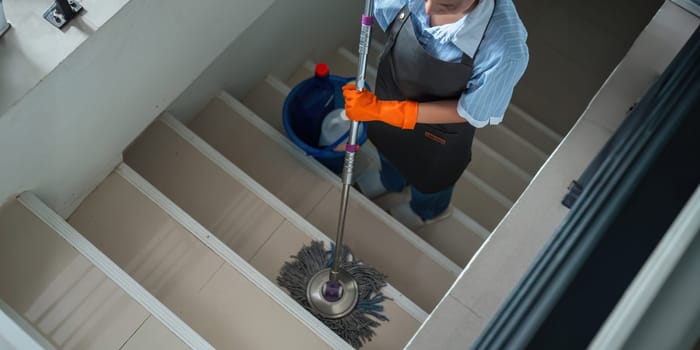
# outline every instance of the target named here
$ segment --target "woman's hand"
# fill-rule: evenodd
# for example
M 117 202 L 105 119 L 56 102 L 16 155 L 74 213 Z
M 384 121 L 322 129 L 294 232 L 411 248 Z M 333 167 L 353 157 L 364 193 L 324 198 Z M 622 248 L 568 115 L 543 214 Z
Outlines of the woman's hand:
M 350 83 L 343 86 L 343 94 L 345 98 L 345 106 L 347 117 L 355 121 L 381 121 L 390 125 L 404 129 L 413 129 L 416 123 L 418 114 L 418 103 L 414 101 L 390 101 L 378 100 L 376 95 L 366 89 L 362 91 L 358 91 L 354 83 Z

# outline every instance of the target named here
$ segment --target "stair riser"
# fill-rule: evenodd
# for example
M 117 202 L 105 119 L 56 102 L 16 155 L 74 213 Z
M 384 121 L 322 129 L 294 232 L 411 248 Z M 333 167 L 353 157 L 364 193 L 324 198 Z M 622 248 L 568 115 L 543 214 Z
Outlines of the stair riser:
M 455 187 L 452 201 L 454 205 L 466 213 L 469 213 L 470 217 L 478 218 L 480 224 L 490 231 L 494 229 L 505 215 L 509 208 L 495 200 L 489 195 L 484 193 L 483 190 L 476 186 L 464 176 L 462 176 Z
M 467 169 L 494 189 L 505 196 L 511 201 L 515 201 L 525 189 L 529 183 L 530 177 L 514 168 L 516 166 L 506 159 L 494 156 L 494 152 L 481 142 L 474 142 L 472 146 L 472 160 Z
M 478 129 L 475 137 L 485 144 L 499 153 L 532 176 L 533 176 L 545 162 L 547 155 L 519 136 L 503 125 L 494 126 Z

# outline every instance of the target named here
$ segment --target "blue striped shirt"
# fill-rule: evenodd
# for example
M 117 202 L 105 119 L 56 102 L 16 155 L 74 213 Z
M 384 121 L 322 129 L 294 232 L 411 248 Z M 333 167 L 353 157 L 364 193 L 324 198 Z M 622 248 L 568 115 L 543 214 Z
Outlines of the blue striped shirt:
M 408 2 L 412 15 L 412 20 L 417 37 L 428 53 L 443 61 L 458 62 L 464 53 L 474 58 L 474 66 L 472 76 L 459 100 L 457 112 L 471 124 L 477 127 L 500 123 L 511 99 L 514 87 L 525 71 L 529 58 L 529 53 L 526 44 L 527 32 L 519 17 L 511 0 L 480 0 L 479 4 L 469 13 L 456 22 L 439 26 L 430 27 L 429 17 L 425 12 L 425 5 L 423 0 L 375 0 L 375 19 L 382 29 L 386 30 L 403 6 Z

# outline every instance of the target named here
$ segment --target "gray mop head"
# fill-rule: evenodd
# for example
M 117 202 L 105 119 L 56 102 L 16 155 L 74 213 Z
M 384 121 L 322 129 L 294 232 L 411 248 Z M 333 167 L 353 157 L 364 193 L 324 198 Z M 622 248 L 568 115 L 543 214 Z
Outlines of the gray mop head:
M 296 256 L 291 256 L 292 260 L 284 263 L 276 282 L 288 291 L 293 298 L 343 339 L 355 348 L 359 348 L 375 335 L 374 329 L 380 325 L 379 321 L 389 321 L 382 313 L 384 307 L 379 304 L 387 298 L 380 291 L 386 284 L 385 280 L 386 276 L 375 269 L 354 259 L 348 247 L 343 245 L 341 268 L 351 274 L 356 281 L 359 289 L 358 303 L 354 310 L 346 316 L 338 319 L 331 319 L 321 316 L 312 309 L 307 299 L 307 285 L 312 277 L 319 271 L 332 266 L 333 252 L 325 250 L 321 241 L 312 241 L 311 246 L 304 246 Z

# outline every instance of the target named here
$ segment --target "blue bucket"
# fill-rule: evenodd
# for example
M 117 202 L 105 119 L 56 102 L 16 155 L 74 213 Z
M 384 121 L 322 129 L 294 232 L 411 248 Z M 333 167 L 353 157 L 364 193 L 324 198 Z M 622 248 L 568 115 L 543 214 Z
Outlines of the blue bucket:
M 320 127 L 322 120 L 304 120 L 305 116 L 293 115 L 290 105 L 297 99 L 304 99 L 299 92 L 303 90 L 304 84 L 309 83 L 311 79 L 307 79 L 294 86 L 285 99 L 283 109 L 283 123 L 285 131 L 294 144 L 301 148 L 307 154 L 312 156 L 317 160 L 336 174 L 342 173 L 345 151 L 337 151 L 333 150 L 337 145 L 347 141 L 349 132 L 347 132 L 335 142 L 327 146 L 318 146 L 317 141 L 321 132 Z M 356 79 L 329 75 L 329 79 L 333 85 L 335 94 L 333 110 L 335 109 L 344 108 L 344 99 L 342 93 L 342 86 Z M 366 126 L 361 123 L 358 133 L 358 137 L 357 144 L 362 145 L 367 139 L 367 135 Z M 314 140 L 307 136 L 305 137 L 299 136 L 308 134 L 308 129 L 298 133 L 293 126 L 302 124 L 307 128 L 311 127 Z M 365 88 L 369 89 L 366 83 Z

